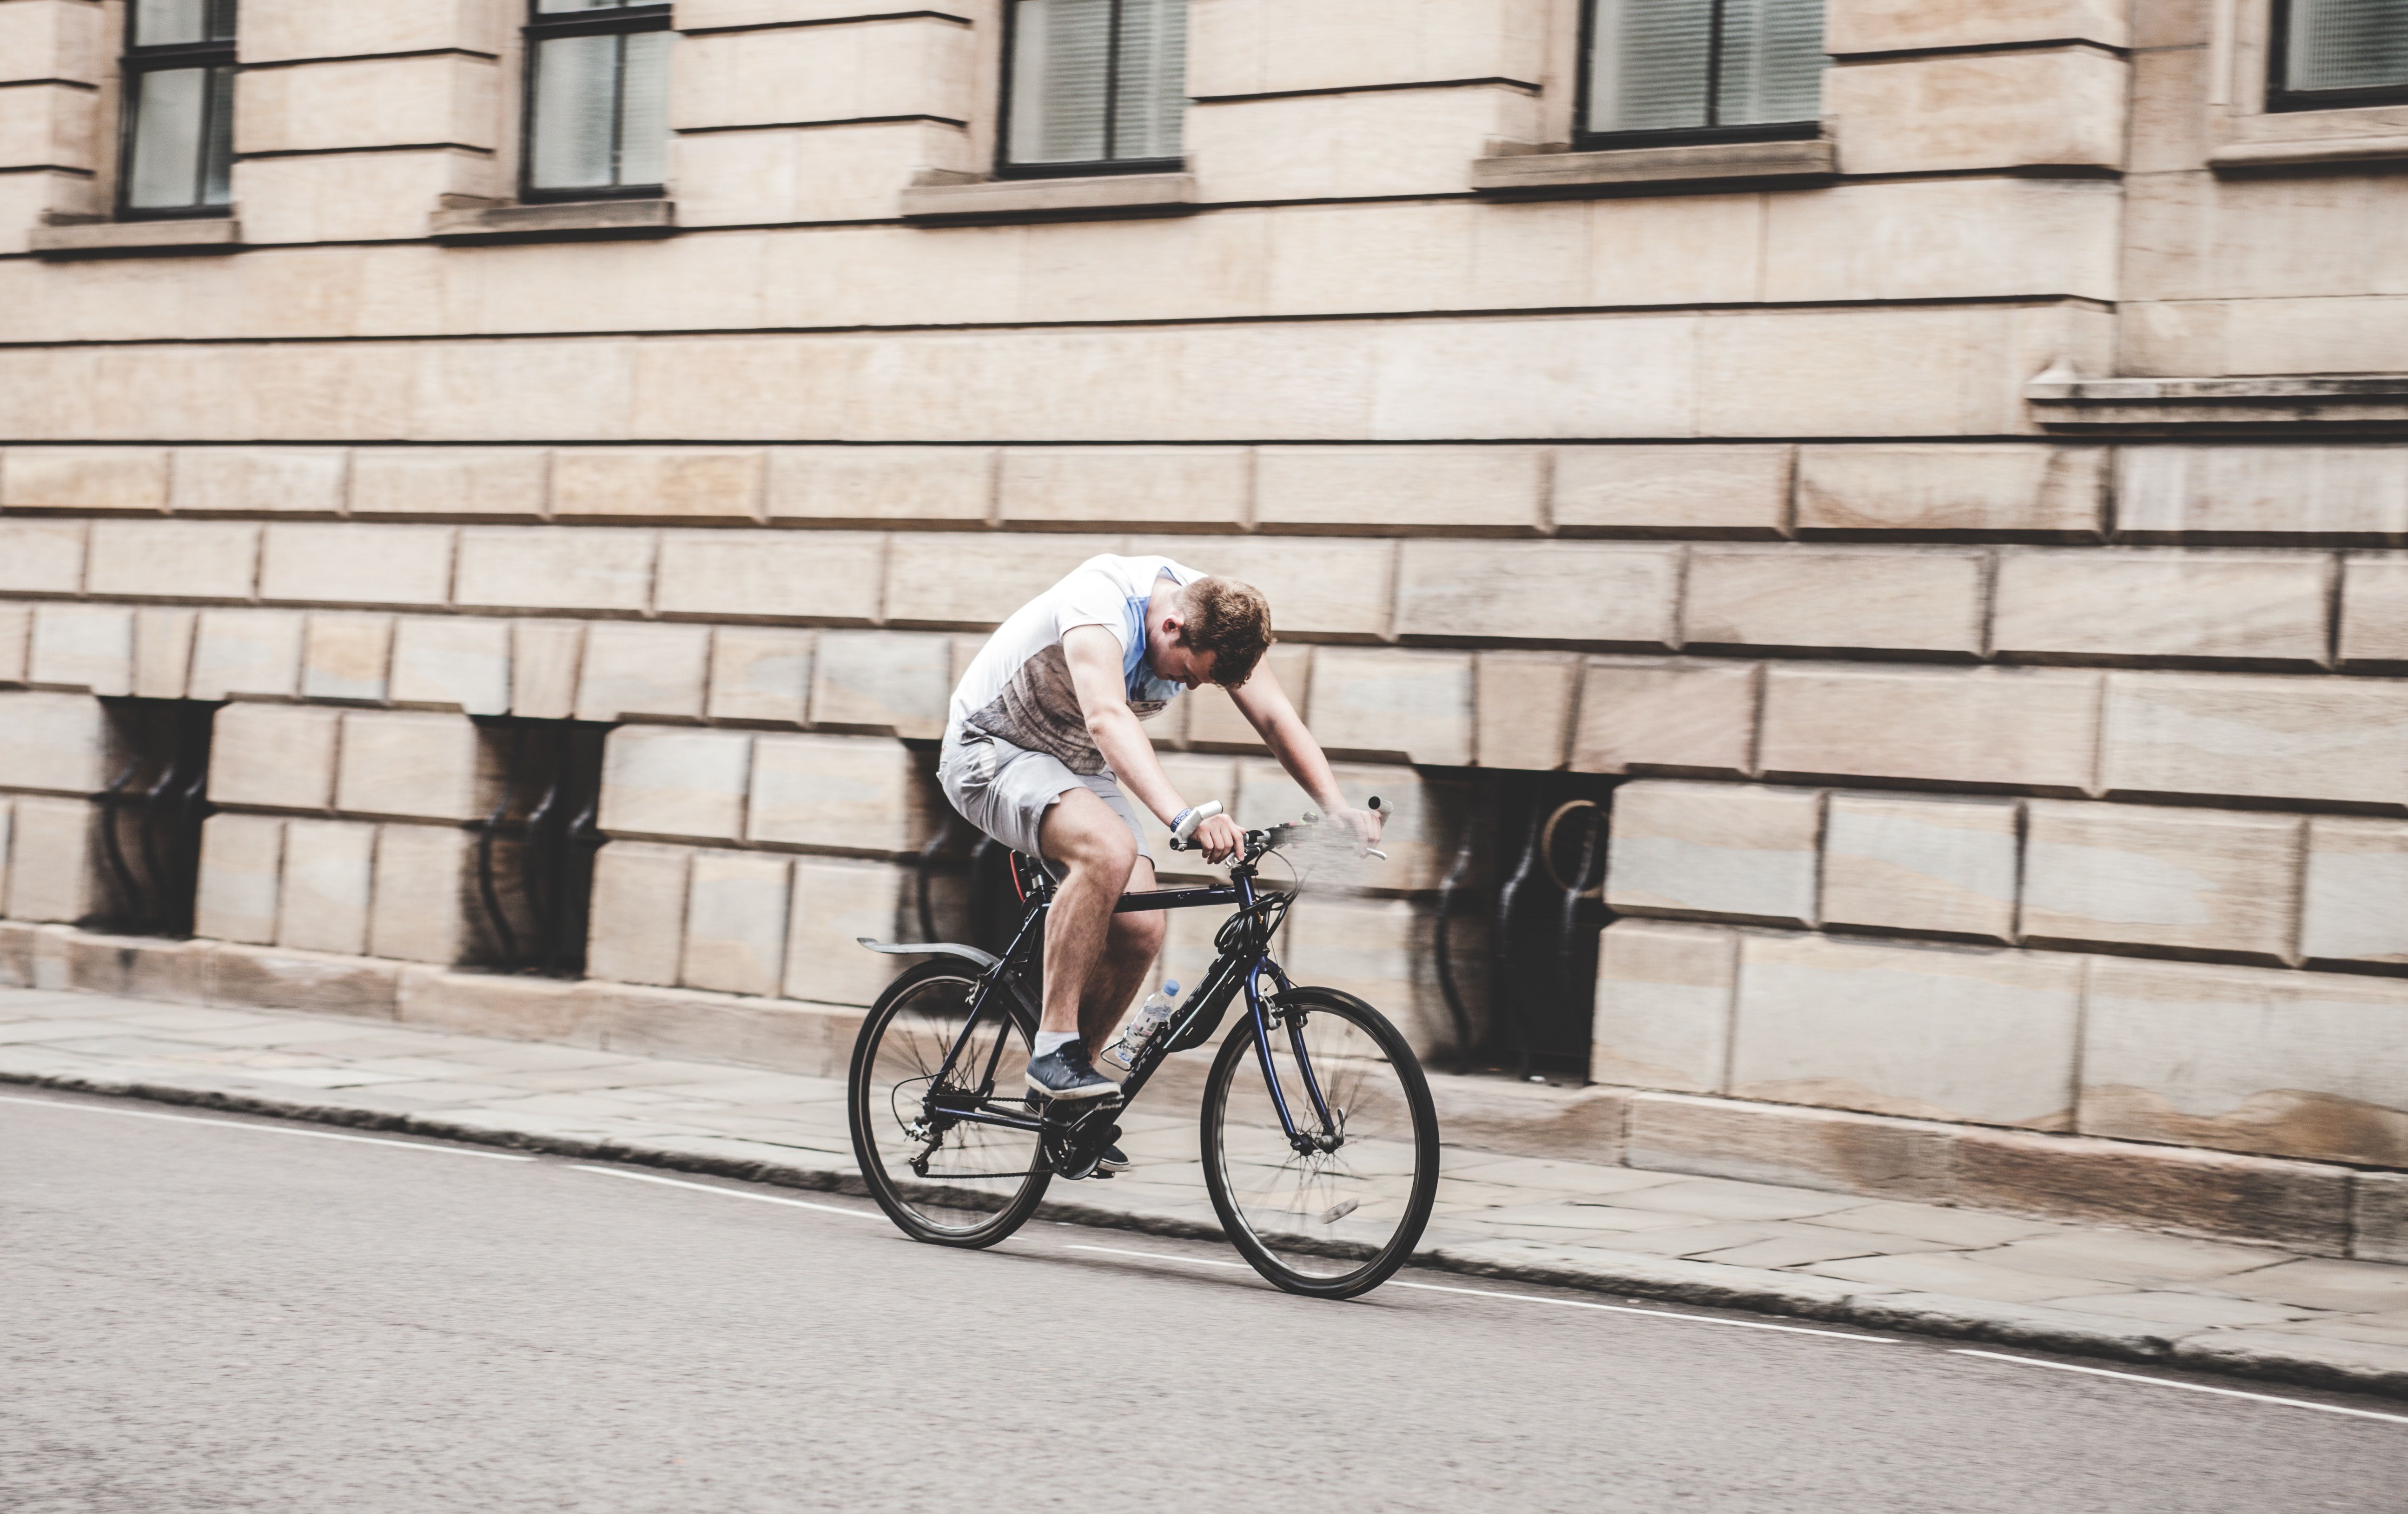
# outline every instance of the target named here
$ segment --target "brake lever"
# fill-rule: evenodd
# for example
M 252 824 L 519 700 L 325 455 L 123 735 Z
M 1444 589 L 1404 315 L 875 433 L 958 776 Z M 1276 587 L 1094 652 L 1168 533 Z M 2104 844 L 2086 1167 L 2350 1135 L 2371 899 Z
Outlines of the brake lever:
M 1382 815 L 1383 820 L 1394 813 L 1393 807 L 1383 807 L 1381 800 L 1376 794 L 1367 799 L 1366 807 L 1373 813 Z M 1385 862 L 1390 860 L 1387 853 L 1378 848 L 1366 846 L 1364 850 L 1365 854 Z

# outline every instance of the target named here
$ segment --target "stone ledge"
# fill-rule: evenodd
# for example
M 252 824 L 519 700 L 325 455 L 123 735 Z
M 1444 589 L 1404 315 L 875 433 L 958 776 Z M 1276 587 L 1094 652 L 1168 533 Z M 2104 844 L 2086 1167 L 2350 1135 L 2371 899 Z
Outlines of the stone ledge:
M 2117 378 L 2083 378 L 2053 370 L 2037 376 L 2027 384 L 2026 398 L 2042 425 L 2053 428 L 2228 426 L 2236 424 L 2315 423 L 2393 426 L 2408 423 L 2408 374 Z
M 35 225 L 30 232 L 29 246 L 36 255 L 50 258 L 116 256 L 177 255 L 234 252 L 243 245 L 240 222 L 231 216 Z
M 500 205 L 437 209 L 429 218 L 429 236 L 436 241 L 452 245 L 510 240 L 584 239 L 671 235 L 677 228 L 675 201 L 664 197 L 547 204 Z
M 1189 173 L 1102 175 L 1082 178 L 935 180 L 913 183 L 901 193 L 901 215 L 907 221 L 939 224 L 1009 221 L 1093 219 L 1119 216 L 1185 214 L 1195 208 L 1195 179 Z
M 2043 1134 L 1695 1095 L 1633 1091 L 1622 1164 L 1628 1166 L 1924 1202 L 1956 1203 L 2033 1214 L 2279 1244 L 2320 1256 L 2352 1255 L 2352 1168 L 2099 1137 Z
M 2360 1260 L 2408 1264 L 2408 1173 L 2358 1172 L 2353 1180 L 2352 1256 Z
M 2220 174 L 2244 173 L 2255 170 L 2330 164 L 2340 164 L 2408 161 L 2408 133 L 2396 136 L 2350 136 L 2311 140 L 2232 142 L 2214 149 L 2207 159 L 2212 169 Z
M 2209 166 L 2216 173 L 2228 175 L 2408 161 L 2408 107 L 2390 106 L 2256 112 L 2216 117 L 2210 121 Z
M 1588 151 L 1515 154 L 1475 159 L 1470 172 L 1473 190 L 1486 194 L 1580 194 L 1699 181 L 1814 181 L 1838 176 L 1836 143 L 1827 138 L 1679 145 Z

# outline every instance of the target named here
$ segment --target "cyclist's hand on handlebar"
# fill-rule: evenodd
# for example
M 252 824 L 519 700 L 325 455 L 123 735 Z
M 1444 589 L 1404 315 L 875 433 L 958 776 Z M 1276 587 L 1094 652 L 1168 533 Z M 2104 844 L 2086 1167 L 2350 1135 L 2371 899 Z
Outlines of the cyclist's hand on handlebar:
M 1240 854 L 1244 845 L 1244 833 L 1227 815 L 1214 815 L 1198 823 L 1193 833 L 1192 845 L 1203 853 L 1208 861 L 1217 864 Z
M 1369 855 L 1380 841 L 1383 830 L 1383 811 L 1348 807 L 1331 811 L 1327 819 L 1347 830 L 1356 846 L 1358 855 Z

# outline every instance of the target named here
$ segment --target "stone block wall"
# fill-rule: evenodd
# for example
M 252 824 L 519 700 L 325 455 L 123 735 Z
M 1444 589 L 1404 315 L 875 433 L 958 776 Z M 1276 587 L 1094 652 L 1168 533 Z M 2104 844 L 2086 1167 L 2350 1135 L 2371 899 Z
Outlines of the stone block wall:
M 225 700 L 210 798 L 231 811 L 294 811 L 366 828 L 461 823 L 483 811 L 473 714 L 611 722 L 602 827 L 626 841 L 909 859 L 942 814 L 903 738 L 939 736 L 950 685 L 988 625 L 1090 550 L 1155 550 L 1264 584 L 1285 638 L 1271 664 L 1356 785 L 1404 803 L 1394 868 L 1346 886 L 1427 899 L 1453 850 L 1462 806 L 1408 768 L 1544 768 L 1726 781 L 1731 788 L 1631 785 L 1619 804 L 1611 903 L 1616 909 L 1987 940 L 2204 952 L 2224 960 L 2374 968 L 2404 958 L 2361 882 L 2396 873 L 2402 687 L 2384 504 L 2408 494 L 2408 449 L 1821 445 L 1451 448 L 1414 489 L 1459 501 L 1436 526 L 1378 522 L 1379 502 L 1408 484 L 1393 449 L 986 449 L 968 456 L 986 516 L 961 518 L 965 454 L 950 450 L 672 452 L 423 450 L 392 478 L 365 451 L 11 448 L 0 455 L 13 664 L 28 686 L 23 787 L 90 793 L 102 778 L 37 771 L 76 749 L 52 724 L 92 721 L 91 693 Z M 416 936 L 369 905 L 369 878 L 423 900 L 459 876 L 459 845 L 371 868 L 365 840 L 232 813 L 211 825 L 205 929 L 228 939 L 440 956 L 471 949 L 468 921 Z M 1160 722 L 1179 783 L 1273 820 L 1254 734 L 1209 690 Z M 1082 493 L 1155 499 L 1189 529 L 1148 536 L 1031 530 L 1007 517 L 1013 497 L 1054 499 L 1075 524 Z M 182 508 L 197 455 L 206 479 L 331 478 L 319 521 Z M 646 950 L 652 981 L 797 992 L 779 952 L 752 951 L 745 975 L 673 945 Z M 692 500 L 716 526 L 603 525 L 557 512 L 565 476 L 572 499 Z M 487 477 L 530 489 L 523 524 L 445 524 L 443 488 Z M 2354 479 L 2344 518 L 2297 521 L 2272 484 L 2306 458 Z M 872 492 L 884 514 L 821 517 L 765 513 L 769 490 Z M 1284 492 L 1320 502 L 1319 536 L 1209 513 Z M 308 858 L 308 901 L 287 927 L 253 857 Z M 2103 862 L 2131 856 L 2181 881 L 2178 899 L 2137 902 Z M 1416 1021 L 1446 1022 L 1427 977 L 1384 968 L 1363 983 L 1408 984 Z M 714 897 L 801 896 L 789 881 L 750 872 L 713 884 Z M 1954 870 L 1916 871 L 1881 850 L 1926 850 L 1944 836 Z M 1422 917 L 1366 928 L 1411 962 Z M 1463 536 L 1475 515 L 1545 533 L 1524 542 Z M 1593 511 L 1570 526 L 1552 517 L 1569 487 Z M 892 899 L 856 934 L 896 929 Z
M 216 810 L 202 830 L 196 933 L 214 939 L 450 964 L 478 950 L 467 893 L 470 838 L 461 827 L 491 809 L 498 789 L 493 756 L 470 722 L 460 716 L 246 701 L 222 706 L 215 717 L 207 796 Z M 88 818 L 105 777 L 88 772 L 63 777 L 75 797 L 18 796 L 21 821 L 11 857 L 8 919 L 73 922 L 94 913 L 108 883 L 87 821 L 72 839 L 63 820 L 68 806 Z M 100 729 L 104 750 L 110 747 L 99 700 L 70 693 L 0 693 L 0 723 L 34 725 L 50 709 Z M 11 764 L 4 779 L 12 786 L 40 782 L 43 775 Z

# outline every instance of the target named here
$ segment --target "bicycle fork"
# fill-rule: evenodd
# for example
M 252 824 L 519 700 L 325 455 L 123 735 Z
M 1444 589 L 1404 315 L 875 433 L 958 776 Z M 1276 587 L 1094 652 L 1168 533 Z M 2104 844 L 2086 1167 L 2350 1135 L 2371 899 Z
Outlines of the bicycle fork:
M 1259 956 L 1245 978 L 1244 989 L 1250 1012 L 1257 1064 L 1291 1148 L 1303 1156 L 1334 1151 L 1343 1143 L 1343 1131 L 1331 1112 L 1313 1072 L 1302 1036 L 1303 1013 L 1283 1006 L 1283 1013 L 1275 1017 L 1267 1007 L 1259 989 L 1259 976 L 1268 971 L 1275 979 L 1283 995 L 1294 988 L 1283 973 L 1266 954 Z M 1277 1072 L 1271 1038 L 1274 1021 L 1284 1025 L 1300 1084 L 1309 1100 L 1318 1130 L 1309 1133 L 1298 1127 Z

